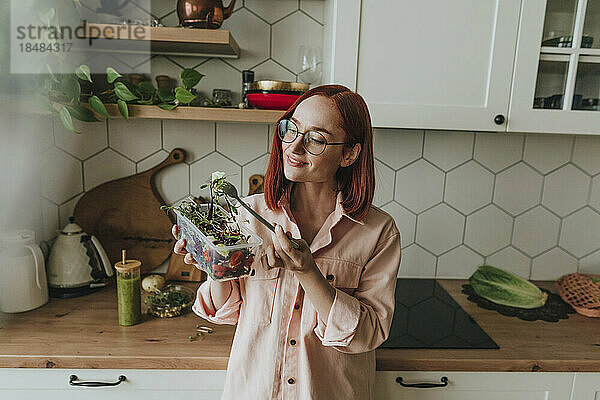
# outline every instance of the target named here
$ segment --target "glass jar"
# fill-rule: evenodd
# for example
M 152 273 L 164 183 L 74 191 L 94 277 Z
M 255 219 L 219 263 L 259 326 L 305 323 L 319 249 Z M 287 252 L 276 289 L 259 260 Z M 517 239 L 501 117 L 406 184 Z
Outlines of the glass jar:
M 124 326 L 129 326 L 137 324 L 141 322 L 141 282 L 140 278 L 141 266 L 141 262 L 137 260 L 126 260 L 126 263 L 121 262 L 115 263 L 115 268 L 117 276 L 118 317 L 119 325 Z
M 215 105 L 222 106 L 231 106 L 231 91 L 228 89 L 213 89 L 213 102 Z

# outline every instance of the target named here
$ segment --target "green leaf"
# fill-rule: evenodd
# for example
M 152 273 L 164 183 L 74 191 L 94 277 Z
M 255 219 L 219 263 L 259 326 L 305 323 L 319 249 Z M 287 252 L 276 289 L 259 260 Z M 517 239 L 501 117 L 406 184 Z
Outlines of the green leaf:
M 69 112 L 71 116 L 81 121 L 88 122 L 95 122 L 99 121 L 95 116 L 93 112 L 87 108 L 84 107 L 78 104 L 74 106 L 65 105 Z
M 91 108 L 97 113 L 109 119 L 109 115 L 104 105 L 100 99 L 96 96 L 95 95 L 91 97 L 90 97 L 88 101 Z
M 176 108 L 178 106 L 174 104 L 161 103 L 157 105 L 160 108 L 166 110 L 172 110 Z
M 154 98 L 150 98 L 152 99 L 143 100 L 139 100 L 136 102 L 137 104 L 146 105 L 150 105 L 154 104 Z
M 141 97 L 145 99 L 152 98 L 156 90 L 153 85 L 150 81 L 142 81 L 137 85 L 137 89 L 141 96 Z
M 61 87 L 65 95 L 72 100 L 76 102 L 78 101 L 81 93 L 81 88 L 79 83 L 75 75 L 68 75 L 63 78 L 61 83 Z
M 76 72 L 77 77 L 83 80 L 86 80 L 92 83 L 92 81 L 90 73 L 90 68 L 86 65 L 79 65 L 81 66 L 77 67 Z
M 182 83 L 185 88 L 190 89 L 196 85 L 201 80 L 204 75 L 193 69 L 187 68 L 181 71 L 180 76 Z
M 124 101 L 130 101 L 138 99 L 138 97 L 131 93 L 131 91 L 121 82 L 116 82 L 114 85 L 114 91 L 118 98 Z
M 52 104 L 46 95 L 38 94 L 36 96 L 36 100 L 37 104 L 40 108 L 42 110 L 48 111 L 52 113 L 57 113 L 56 109 L 52 106 Z
M 79 133 L 81 132 L 75 130 L 73 123 L 72 118 L 68 110 L 64 105 L 60 110 L 59 113 L 61 121 L 65 127 L 66 128 L 74 133 Z
M 175 98 L 181 103 L 187 104 L 194 100 L 197 97 L 183 87 L 178 87 L 176 88 L 175 89 Z
M 115 70 L 111 67 L 107 67 L 106 71 L 107 75 L 107 81 L 108 83 L 112 83 L 118 78 L 123 76 L 120 74 Z
M 39 15 L 39 18 L 42 23 L 43 22 L 46 27 L 49 27 L 56 13 L 54 8 L 49 8 L 37 14 Z
M 158 96 L 161 101 L 166 102 L 174 101 L 175 100 L 175 96 L 173 94 L 171 90 L 164 88 L 159 88 L 157 91 Z
M 127 120 L 129 119 L 129 113 L 128 106 L 126 102 L 120 99 L 117 101 L 119 111 L 123 117 Z

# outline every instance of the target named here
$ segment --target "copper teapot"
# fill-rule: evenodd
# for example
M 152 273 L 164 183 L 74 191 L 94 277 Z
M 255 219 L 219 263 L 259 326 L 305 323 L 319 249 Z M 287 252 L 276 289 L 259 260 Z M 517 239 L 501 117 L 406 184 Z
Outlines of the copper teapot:
M 231 16 L 236 0 L 232 0 L 227 8 L 224 8 L 222 0 L 178 0 L 177 5 L 177 11 L 181 27 L 187 27 L 209 29 L 217 29 L 221 27 L 223 21 Z

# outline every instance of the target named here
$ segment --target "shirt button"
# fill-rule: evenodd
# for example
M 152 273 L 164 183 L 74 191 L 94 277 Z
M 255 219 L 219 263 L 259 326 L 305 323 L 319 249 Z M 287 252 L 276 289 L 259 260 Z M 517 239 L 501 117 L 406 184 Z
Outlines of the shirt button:
M 296 345 L 296 342 L 293 338 L 292 340 L 291 338 L 290 343 L 292 346 Z
M 295 384 L 295 379 L 293 378 L 289 378 L 288 380 L 288 384 Z
M 331 281 L 334 279 L 334 275 L 332 274 L 327 274 L 326 276 L 326 280 Z
M 300 307 L 300 305 L 299 304 L 295 304 L 294 309 L 298 310 Z

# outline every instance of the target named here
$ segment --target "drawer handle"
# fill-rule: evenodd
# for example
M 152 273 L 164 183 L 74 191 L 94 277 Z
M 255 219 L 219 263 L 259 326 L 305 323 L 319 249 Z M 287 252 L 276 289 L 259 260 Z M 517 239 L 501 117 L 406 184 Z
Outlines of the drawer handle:
M 127 379 L 125 375 L 120 375 L 117 382 L 110 382 L 88 381 L 79 381 L 77 375 L 70 375 L 69 382 L 70 386 L 80 386 L 93 387 L 112 386 L 116 386 L 118 385 Z
M 448 386 L 448 379 L 445 375 L 440 379 L 442 383 L 439 384 L 435 383 L 422 383 L 408 384 L 403 382 L 403 378 L 399 376 L 399 377 L 396 378 L 396 382 L 402 386 L 405 387 L 424 388 L 428 388 L 443 387 Z

